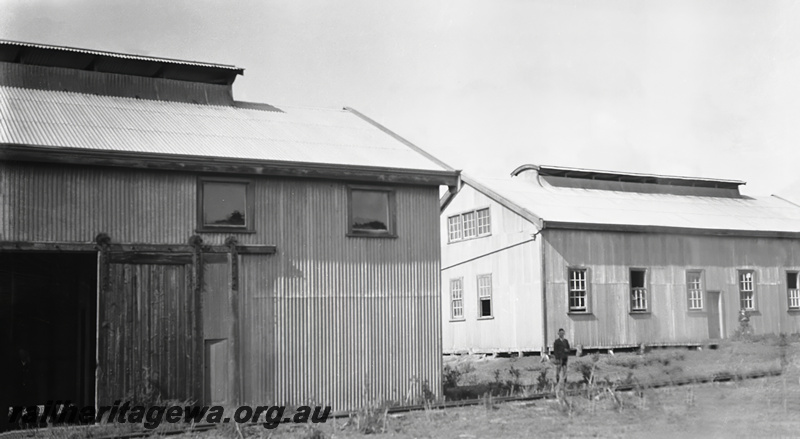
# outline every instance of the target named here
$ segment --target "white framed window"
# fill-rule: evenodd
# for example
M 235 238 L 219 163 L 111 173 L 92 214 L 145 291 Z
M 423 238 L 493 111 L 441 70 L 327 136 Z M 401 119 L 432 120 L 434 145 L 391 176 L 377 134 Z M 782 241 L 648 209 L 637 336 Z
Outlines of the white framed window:
M 787 271 L 787 288 L 788 306 L 790 310 L 800 310 L 800 273 L 797 271 Z
M 646 275 L 647 271 L 644 269 L 630 269 L 630 290 L 631 312 L 646 312 L 649 310 L 648 305 L 648 293 L 646 283 Z
M 462 228 L 461 215 L 456 215 L 448 218 L 448 226 L 449 240 L 450 242 L 457 241 L 462 239 Z
M 755 295 L 755 275 L 753 270 L 739 270 L 738 273 L 739 280 L 740 304 L 741 309 L 750 310 L 756 310 Z
M 485 208 L 483 209 L 473 210 L 448 217 L 448 234 L 449 242 L 453 242 L 485 236 L 491 235 L 491 223 L 489 209 Z
M 477 232 L 478 236 L 485 236 L 491 234 L 491 227 L 490 212 L 488 208 L 477 210 Z
M 476 212 L 470 212 L 462 214 L 463 232 L 463 239 L 475 238 L 477 229 L 476 224 Z
M 464 318 L 463 282 L 463 278 L 458 278 L 456 279 L 451 279 L 450 282 L 451 314 L 451 318 L 455 320 Z
M 483 318 L 492 317 L 492 274 L 485 274 L 477 276 L 478 294 L 478 304 L 479 318 Z
M 702 311 L 704 308 L 704 294 L 703 271 L 699 270 L 692 270 L 686 272 L 687 280 L 687 287 L 688 309 L 691 311 Z
M 588 301 L 587 274 L 587 269 L 570 268 L 568 271 L 568 308 L 569 312 L 584 313 L 589 312 Z

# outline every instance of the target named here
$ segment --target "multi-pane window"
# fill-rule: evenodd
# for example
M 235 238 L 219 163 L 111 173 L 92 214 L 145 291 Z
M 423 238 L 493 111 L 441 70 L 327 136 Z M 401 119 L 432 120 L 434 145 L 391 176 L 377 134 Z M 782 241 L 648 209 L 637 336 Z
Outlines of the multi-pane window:
M 449 242 L 453 242 L 473 238 L 490 235 L 491 233 L 491 225 L 489 211 L 488 207 L 483 209 L 475 210 L 448 217 L 448 232 Z
M 476 236 L 476 212 L 469 212 L 462 215 L 463 229 L 463 238 L 465 239 L 472 238 Z
M 451 279 L 450 284 L 451 310 L 451 317 L 454 319 L 463 319 L 464 317 L 463 283 L 463 278 L 456 279 Z
M 754 272 L 750 270 L 743 270 L 738 272 L 739 279 L 740 305 L 741 309 L 750 310 L 754 310 L 755 308 Z
M 630 289 L 631 311 L 636 312 L 643 312 L 648 310 L 648 306 L 646 282 L 646 270 L 642 269 L 630 269 Z
M 477 210 L 477 232 L 479 236 L 483 236 L 491 234 L 491 224 L 489 210 L 488 208 Z
M 457 241 L 462 239 L 462 228 L 461 215 L 456 215 L 448 218 L 448 223 L 449 241 Z
M 694 311 L 702 310 L 704 306 L 703 303 L 704 292 L 702 271 L 687 271 L 688 309 Z
M 393 190 L 375 187 L 349 187 L 349 222 L 348 235 L 354 236 L 395 237 L 395 199 Z
M 485 275 L 479 275 L 477 279 L 478 289 L 479 311 L 479 318 L 492 317 L 492 276 L 490 273 Z
M 792 272 L 787 272 L 787 287 L 788 303 L 789 309 L 795 310 L 800 309 L 800 273 L 796 271 Z
M 569 312 L 588 312 L 588 308 L 587 273 L 585 269 L 568 269 L 568 290 Z

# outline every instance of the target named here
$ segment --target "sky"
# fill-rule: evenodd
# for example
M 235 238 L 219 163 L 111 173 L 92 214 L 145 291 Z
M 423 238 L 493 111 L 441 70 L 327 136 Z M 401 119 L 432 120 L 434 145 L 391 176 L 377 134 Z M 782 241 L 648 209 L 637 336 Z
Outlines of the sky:
M 352 107 L 457 168 L 476 175 L 505 175 L 525 163 L 620 171 L 744 180 L 743 192 L 750 195 L 778 194 L 800 202 L 800 30 L 800 2 L 757 0 L 451 0 L 224 1 L 0 0 L 0 38 L 42 43 L 236 65 L 246 70 L 233 86 L 235 99 L 280 105 L 335 108 Z

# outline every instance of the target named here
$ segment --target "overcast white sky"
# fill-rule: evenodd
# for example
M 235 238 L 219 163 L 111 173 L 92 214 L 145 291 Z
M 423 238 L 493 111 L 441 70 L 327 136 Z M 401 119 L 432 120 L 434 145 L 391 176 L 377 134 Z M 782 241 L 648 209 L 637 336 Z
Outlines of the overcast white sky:
M 800 199 L 800 1 L 592 0 L 378 1 L 374 0 L 300 1 L 218 1 L 0 0 L 0 38 L 231 64 L 247 69 L 233 87 L 236 99 L 283 105 L 355 108 L 456 167 L 475 174 L 506 174 L 522 163 L 746 180 L 745 192 L 752 195 L 781 194 Z

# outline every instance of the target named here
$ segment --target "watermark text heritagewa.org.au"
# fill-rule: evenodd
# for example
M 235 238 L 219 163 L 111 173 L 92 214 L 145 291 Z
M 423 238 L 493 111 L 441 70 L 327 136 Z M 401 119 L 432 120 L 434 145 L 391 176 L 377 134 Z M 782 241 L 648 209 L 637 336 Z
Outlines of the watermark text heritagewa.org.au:
M 146 429 L 154 429 L 163 422 L 176 423 L 260 423 L 267 429 L 272 429 L 283 423 L 326 423 L 331 410 L 330 406 L 320 407 L 302 406 L 290 409 L 284 406 L 240 406 L 228 414 L 223 406 L 137 405 L 127 402 L 115 401 L 113 406 L 101 406 L 96 409 L 92 406 L 78 407 L 68 402 L 56 401 L 49 401 L 45 406 L 18 406 L 8 407 L 9 422 L 16 424 L 29 425 L 63 424 L 118 423 L 141 423 Z

